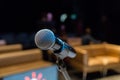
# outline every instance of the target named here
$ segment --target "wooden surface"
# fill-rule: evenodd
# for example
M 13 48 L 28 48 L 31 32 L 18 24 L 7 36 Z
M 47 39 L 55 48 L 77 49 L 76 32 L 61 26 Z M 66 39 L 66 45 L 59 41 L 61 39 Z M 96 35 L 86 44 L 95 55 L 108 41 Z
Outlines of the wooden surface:
M 79 37 L 68 37 L 67 40 L 68 44 L 72 46 L 80 46 L 81 44 L 81 38 Z
M 15 74 L 28 71 L 31 70 L 42 68 L 48 67 L 54 65 L 52 63 L 43 61 L 44 60 L 38 60 L 40 61 L 36 61 L 24 63 L 13 65 L 4 67 L 0 67 L 0 78 L 3 77 Z
M 14 64 L 27 62 L 34 61 L 42 59 L 42 53 L 40 49 L 28 49 L 30 50 L 25 50 L 12 52 L 1 54 L 0 55 L 0 67 L 3 66 L 13 65 Z
M 117 65 L 118 66 L 120 67 L 120 46 L 111 44 L 90 44 L 92 45 L 78 46 L 74 47 L 75 51 L 76 49 L 77 55 L 74 59 L 73 58 L 70 62 L 70 65 L 76 70 L 79 72 L 80 71 L 84 72 L 83 73 L 83 79 L 85 79 L 87 75 L 87 73 L 92 72 L 99 71 L 104 73 L 101 75 L 105 75 L 107 74 L 107 70 L 110 69 L 114 69 L 112 70 L 116 69 Z
M 2 54 L 1 52 L 0 57 L 0 78 L 11 75 L 27 71 L 36 69 L 41 68 L 43 68 L 48 67 L 53 65 L 53 64 L 49 62 L 43 61 L 42 57 L 42 53 L 40 49 L 36 48 L 34 49 L 30 49 L 18 51 L 4 53 Z
M 15 51 L 22 50 L 22 44 L 10 44 L 12 45 L 8 45 L 0 46 L 0 53 L 9 52 Z

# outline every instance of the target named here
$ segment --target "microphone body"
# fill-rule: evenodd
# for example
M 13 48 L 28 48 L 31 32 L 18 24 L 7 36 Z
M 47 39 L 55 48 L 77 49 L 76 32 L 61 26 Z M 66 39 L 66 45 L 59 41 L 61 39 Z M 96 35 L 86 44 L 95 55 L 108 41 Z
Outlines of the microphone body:
M 52 50 L 56 56 L 60 58 L 61 59 L 63 59 L 67 57 L 74 58 L 76 55 L 76 53 L 74 49 L 66 43 L 62 41 L 62 40 L 55 36 L 53 32 L 51 30 L 47 29 L 43 29 L 39 31 L 38 31 L 35 36 L 35 43 L 37 46 L 39 48 L 43 50 Z

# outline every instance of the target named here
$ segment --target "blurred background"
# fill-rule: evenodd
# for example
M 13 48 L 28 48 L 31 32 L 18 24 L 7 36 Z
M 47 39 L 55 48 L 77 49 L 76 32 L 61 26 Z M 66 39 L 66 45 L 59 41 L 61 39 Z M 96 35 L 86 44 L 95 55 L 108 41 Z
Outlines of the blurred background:
M 0 40 L 0 45 L 13 44 L 21 43 L 23 45 L 23 49 L 28 49 L 37 48 L 34 42 L 34 37 L 37 31 L 41 29 L 46 28 L 50 29 L 54 32 L 56 36 L 60 37 L 63 41 L 70 43 L 68 39 L 73 37 L 76 38 L 78 43 L 74 43 L 76 44 L 80 46 L 80 45 L 84 45 L 96 43 L 108 43 L 113 44 L 120 45 L 120 18 L 120 0 L 108 0 L 110 1 L 104 0 L 0 0 L 0 36 L 1 42 Z M 46 51 L 43 51 L 43 56 L 45 60 L 50 61 L 52 60 L 51 55 L 49 56 Z M 77 42 L 73 40 L 72 38 L 72 42 Z M 91 77 L 93 77 L 93 73 Z M 1 41 L 4 40 L 3 42 Z M 80 78 L 82 77 L 81 75 Z
M 66 31 L 69 36 L 73 35 L 77 36 L 82 34 L 84 29 L 89 26 L 92 30 L 92 34 L 93 34 L 95 38 L 106 41 L 111 43 L 120 44 L 120 40 L 119 36 L 120 32 L 119 30 L 120 22 L 119 24 L 120 12 L 120 4 L 119 6 L 120 1 L 118 0 L 108 0 L 110 1 L 102 0 L 91 0 L 93 1 L 87 0 L 45 0 L 16 0 L 10 0 L 12 1 L 6 0 L 1 0 L 0 3 L 0 25 L 1 29 L 0 30 L 0 34 L 4 33 L 13 32 L 11 33 L 27 32 L 29 33 L 38 31 L 39 30 L 38 25 L 40 19 L 41 21 L 41 17 L 47 13 L 50 12 L 53 14 L 53 19 L 55 24 L 54 28 L 60 33 L 60 28 L 63 23 L 66 27 Z

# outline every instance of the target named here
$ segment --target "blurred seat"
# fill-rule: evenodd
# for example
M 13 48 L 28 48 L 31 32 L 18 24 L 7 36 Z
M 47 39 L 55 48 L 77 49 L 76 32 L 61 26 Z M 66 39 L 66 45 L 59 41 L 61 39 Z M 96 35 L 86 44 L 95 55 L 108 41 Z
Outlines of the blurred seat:
M 0 46 L 0 53 L 8 52 L 19 51 L 23 49 L 23 48 L 22 44 L 10 44 L 8 45 Z
M 98 71 L 102 72 L 102 75 L 105 76 L 107 72 L 108 69 L 117 69 L 115 68 L 119 66 L 120 68 L 120 46 L 118 45 L 112 44 L 108 44 L 104 43 L 106 44 L 95 44 L 80 46 L 75 46 L 74 49 L 76 50 L 77 54 L 77 56 L 73 59 L 72 59 L 69 61 L 72 67 L 78 71 L 78 72 L 81 71 L 83 72 L 83 80 L 86 80 L 87 73 L 90 72 L 94 72 Z
M 6 67 L 5 66 L 21 63 L 33 61 L 37 61 L 41 59 L 42 59 L 42 57 L 41 50 L 39 49 L 32 49 L 28 50 L 24 50 L 20 51 L 9 52 L 2 54 L 0 54 L 0 64 L 1 62 L 0 67 L 2 66 Z M 4 63 L 3 64 L 3 62 L 4 62 Z
M 41 50 L 36 48 L 37 49 L 30 49 L 21 51 L 11 52 L 6 53 L 2 54 L 0 54 L 0 64 L 1 62 L 0 67 L 0 78 L 11 75 L 23 72 L 29 71 L 35 69 L 43 68 L 48 66 L 52 66 L 53 64 L 49 62 L 44 61 L 42 58 L 42 54 Z
M 79 37 L 68 37 L 67 40 L 68 44 L 72 46 L 80 46 L 81 44 L 81 38 Z

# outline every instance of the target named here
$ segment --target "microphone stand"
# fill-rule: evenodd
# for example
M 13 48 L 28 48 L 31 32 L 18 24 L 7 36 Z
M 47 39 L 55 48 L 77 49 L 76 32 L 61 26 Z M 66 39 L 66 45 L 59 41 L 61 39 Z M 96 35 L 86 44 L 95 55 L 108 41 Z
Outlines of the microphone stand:
M 57 58 L 56 63 L 58 67 L 58 71 L 60 71 L 63 75 L 65 79 L 66 80 L 71 80 L 71 79 L 66 69 L 66 67 L 64 61 L 62 60 L 58 57 Z

